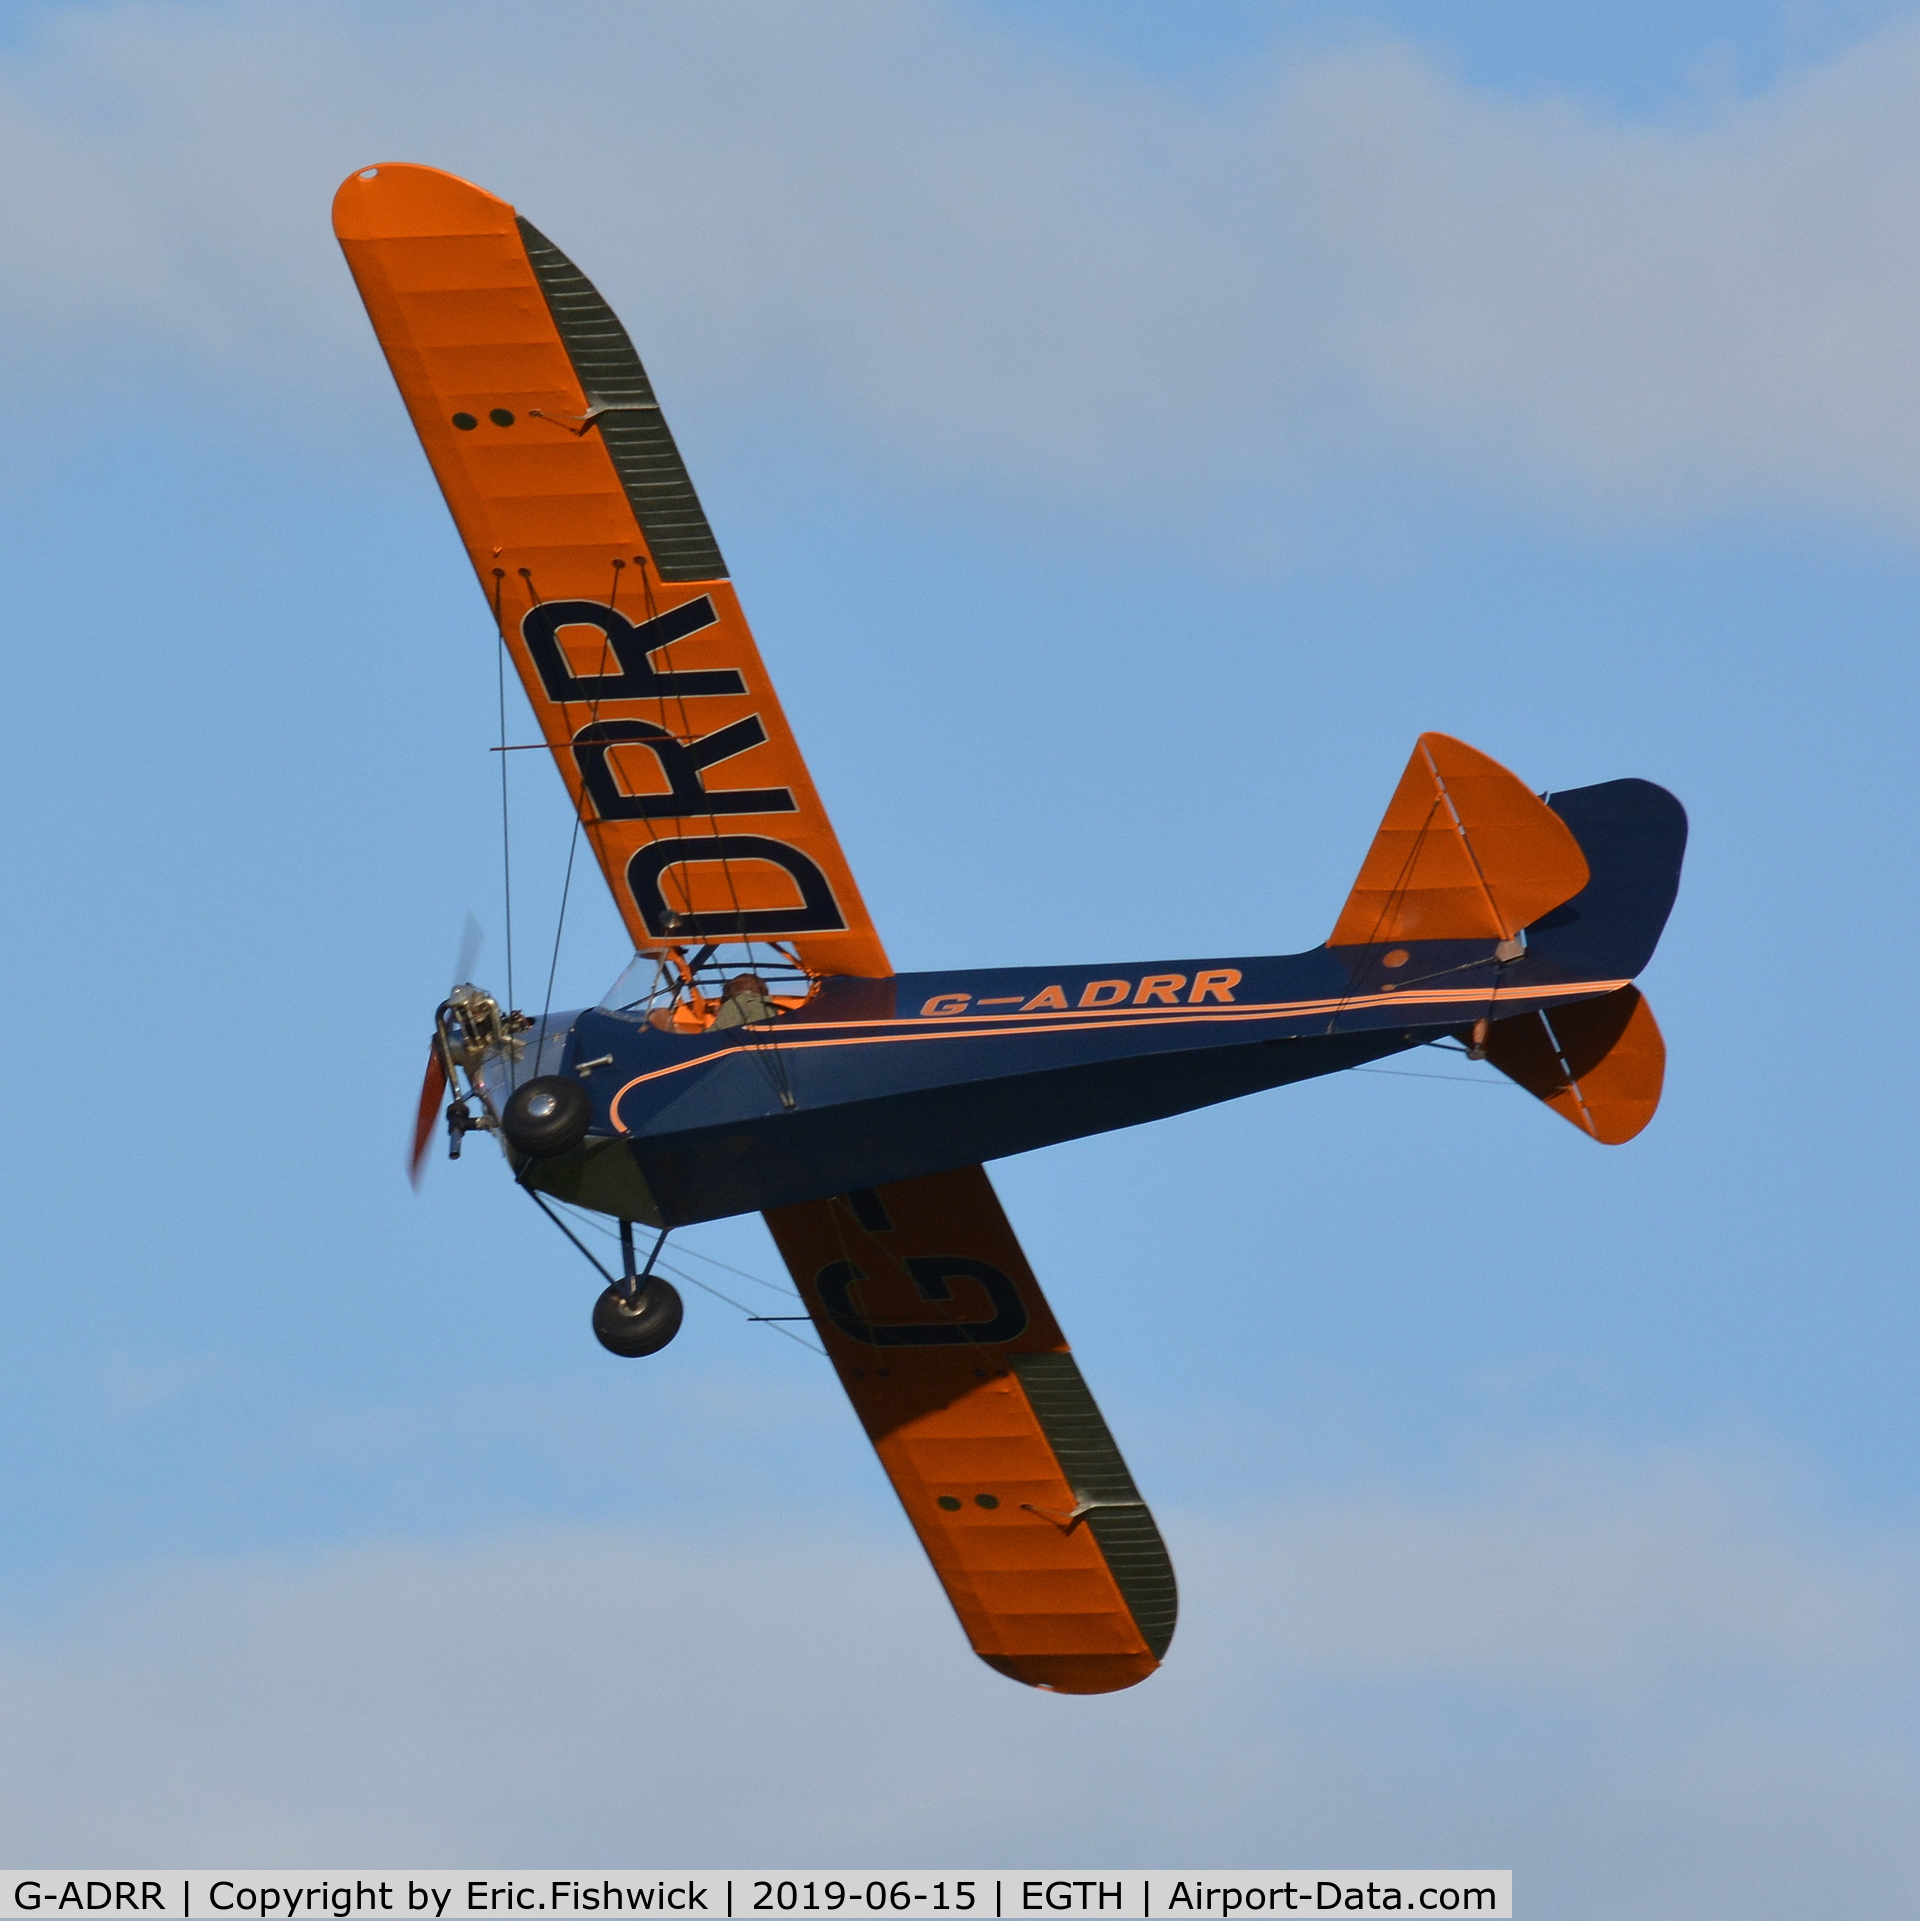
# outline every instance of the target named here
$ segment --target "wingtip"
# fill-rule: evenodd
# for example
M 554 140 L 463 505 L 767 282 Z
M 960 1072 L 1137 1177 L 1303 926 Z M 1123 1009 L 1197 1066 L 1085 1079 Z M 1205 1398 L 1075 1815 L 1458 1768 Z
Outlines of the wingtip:
M 418 163 L 383 161 L 357 168 L 338 186 L 331 206 L 335 235 L 343 241 L 399 239 L 513 231 L 514 209 L 508 202 L 460 176 Z
M 1161 1664 L 1149 1653 L 1130 1654 L 1013 1656 L 982 1654 L 978 1657 L 996 1672 L 1035 1689 L 1060 1694 L 1088 1695 L 1118 1692 L 1138 1685 L 1159 1670 Z

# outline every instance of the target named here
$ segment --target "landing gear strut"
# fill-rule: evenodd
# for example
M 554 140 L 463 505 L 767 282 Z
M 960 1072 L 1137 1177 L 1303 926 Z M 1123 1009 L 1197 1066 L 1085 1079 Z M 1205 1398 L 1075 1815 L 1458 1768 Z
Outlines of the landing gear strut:
M 592 1317 L 593 1333 L 604 1348 L 624 1358 L 654 1354 L 670 1343 L 680 1329 L 684 1313 L 682 1298 L 669 1281 L 651 1271 L 666 1241 L 668 1230 L 662 1229 L 644 1268 L 636 1272 L 632 1222 L 620 1222 L 624 1279 L 606 1289 L 595 1304 Z

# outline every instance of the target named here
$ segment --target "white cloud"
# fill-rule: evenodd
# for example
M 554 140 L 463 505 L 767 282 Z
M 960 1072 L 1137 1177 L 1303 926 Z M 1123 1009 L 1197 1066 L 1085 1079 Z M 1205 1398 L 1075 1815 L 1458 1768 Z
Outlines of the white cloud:
M 19 1630 L 0 1652 L 0 1703 L 8 1728 L 0 1844 L 15 1855 L 99 1863 L 609 1865 L 826 1863 L 1514 1865 L 1528 1909 L 1569 1917 L 1804 1913 L 1844 1880 L 1850 1907 L 1894 1899 L 1919 1865 L 1900 1807 L 1917 1790 L 1914 1538 L 1814 1537 L 1767 1493 L 1768 1471 L 1678 1458 L 1632 1470 L 1554 1461 L 1470 1500 L 1374 1499 L 1275 1512 L 1247 1524 L 1172 1519 L 1187 1614 L 1168 1670 L 1132 1694 L 1081 1702 L 1023 1692 L 972 1662 L 908 1541 L 803 1537 L 771 1527 L 725 1541 L 557 1531 L 464 1546 L 367 1546 L 299 1559 L 136 1570 L 102 1579 L 62 1629 Z
M 292 8 L 248 0 L 197 6 L 145 4 L 52 15 L 31 45 L 0 60 L 0 298 L 19 367 L 59 410 L 134 386 L 171 397 L 185 356 L 197 395 L 337 423 L 343 372 L 356 400 L 373 385 L 360 321 L 324 229 L 327 196 L 348 167 L 377 156 L 433 159 L 512 196 L 615 294 L 668 387 L 704 416 L 826 427 L 896 470 L 980 477 L 1029 505 L 1039 495 L 1159 517 L 1206 512 L 1251 483 L 1294 484 L 1331 462 L 1413 463 L 1572 506 L 1672 518 L 1742 506 L 1848 515 L 1910 533 L 1920 524 L 1920 381 L 1908 343 L 1920 227 L 1920 30 L 1896 26 L 1752 99 L 1723 101 L 1682 124 L 1630 125 L 1566 101 L 1517 101 L 1473 89 L 1391 41 L 1272 58 L 1223 101 L 1091 68 L 926 9 L 852 0 L 802 9 L 750 0 L 700 6 Z
M 1302 178 L 1328 282 L 1344 304 L 1342 357 L 1388 422 L 1427 428 L 1470 461 L 1585 485 L 1598 497 L 1672 512 L 1731 503 L 1850 508 L 1910 523 L 1920 500 L 1920 378 L 1905 342 L 1920 275 L 1920 137 L 1908 107 L 1920 67 L 1920 36 L 1906 28 L 1889 32 L 1758 100 L 1725 104 L 1706 125 L 1634 126 L 1605 121 L 1562 101 L 1518 103 L 1470 93 L 1391 47 L 1303 69 L 1276 132 Z

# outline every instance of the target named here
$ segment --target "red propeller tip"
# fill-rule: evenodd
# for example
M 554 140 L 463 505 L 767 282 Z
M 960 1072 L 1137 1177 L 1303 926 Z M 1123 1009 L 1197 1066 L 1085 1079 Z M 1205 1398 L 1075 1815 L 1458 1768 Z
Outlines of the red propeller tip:
M 428 1065 L 421 1089 L 408 1166 L 409 1179 L 417 1191 L 421 1180 L 425 1161 L 447 1088 L 447 1074 L 440 1048 L 436 1042 L 431 1049 Z

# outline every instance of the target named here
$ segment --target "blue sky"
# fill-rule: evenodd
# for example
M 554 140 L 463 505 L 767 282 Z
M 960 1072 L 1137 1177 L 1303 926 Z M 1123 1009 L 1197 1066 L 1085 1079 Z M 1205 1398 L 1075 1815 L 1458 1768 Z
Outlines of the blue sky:
M 887 5 L 201 6 L 157 0 L 0 15 L 0 359 L 14 403 L 0 458 L 10 604 L 5 949 L 18 1072 L 7 1111 L 7 1277 L 0 1833 L 15 1856 L 237 1864 L 909 1862 L 1511 1865 L 1531 1912 L 1701 1917 L 1804 1912 L 1843 1863 L 1862 1910 L 1911 1885 L 1920 1531 L 1909 1180 L 1916 560 L 1920 11 L 1904 6 Z M 587 1334 L 593 1280 L 480 1151 L 409 1194 L 399 1164 L 428 1025 L 470 910 L 489 928 L 481 974 L 504 986 L 491 630 L 326 227 L 337 179 L 385 157 L 448 165 L 516 201 L 616 301 L 654 374 L 826 800 L 900 966 L 1295 950 L 1323 939 L 1417 731 L 1457 732 L 1546 788 L 1640 773 L 1675 789 L 1695 824 L 1682 902 L 1645 982 L 1671 1049 L 1666 1106 L 1639 1142 L 1602 1152 L 1506 1086 L 1358 1074 L 1002 1164 L 995 1179 L 1176 1554 L 1184 1624 L 1164 1673 L 1104 1703 L 1030 1697 L 971 1659 L 823 1363 L 697 1290 L 681 1341 L 651 1364 L 614 1363 Z M 514 770 L 521 997 L 550 954 L 568 823 L 549 772 Z M 688 1270 L 743 1298 L 780 1268 L 756 1221 L 690 1233 Z M 593 997 L 625 958 L 597 887 L 568 916 L 559 998 Z

